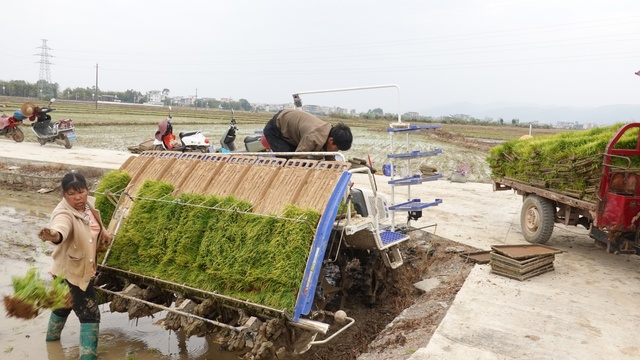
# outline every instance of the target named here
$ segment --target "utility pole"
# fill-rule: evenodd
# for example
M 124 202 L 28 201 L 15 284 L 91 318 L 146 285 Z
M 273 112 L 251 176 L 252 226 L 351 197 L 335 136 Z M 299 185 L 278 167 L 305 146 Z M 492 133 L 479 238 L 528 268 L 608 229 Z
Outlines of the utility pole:
M 99 98 L 98 91 L 98 63 L 96 63 L 96 76 L 95 93 L 95 109 L 99 108 L 98 107 L 98 96 Z
M 198 101 L 197 89 L 196 87 L 195 98 L 195 109 L 197 112 L 198 105 L 197 101 Z

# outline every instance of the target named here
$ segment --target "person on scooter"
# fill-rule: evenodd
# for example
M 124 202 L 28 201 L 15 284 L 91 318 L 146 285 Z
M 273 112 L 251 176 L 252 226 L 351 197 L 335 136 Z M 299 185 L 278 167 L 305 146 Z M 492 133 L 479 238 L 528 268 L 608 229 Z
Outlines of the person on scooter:
M 175 137 L 172 132 L 172 123 L 171 125 L 172 116 L 168 115 L 166 119 L 162 121 L 158 124 L 158 129 L 155 134 L 156 139 L 163 142 L 165 149 L 170 150 L 173 148 L 173 140 L 175 140 Z
M 112 242 L 112 237 L 103 226 L 99 213 L 93 205 L 94 198 L 88 196 L 88 188 L 86 180 L 82 174 L 75 172 L 69 172 L 62 178 L 61 185 L 63 198 L 52 212 L 49 227 L 42 228 L 38 233 L 38 237 L 43 241 L 53 243 L 55 247 L 52 254 L 53 261 L 50 272 L 54 276 L 63 276 L 70 290 L 72 297 L 72 308 L 54 309 L 50 316 L 46 336 L 46 342 L 59 341 L 65 324 L 70 313 L 73 309 L 80 322 L 80 359 L 97 359 L 97 348 L 100 317 L 100 313 L 93 284 L 93 279 L 96 273 L 96 256 L 99 251 L 103 251 Z
M 289 109 L 277 112 L 265 126 L 263 132 L 263 136 L 273 152 L 322 152 L 327 151 L 331 152 L 340 151 L 345 151 L 351 148 L 353 137 L 350 129 L 347 125 L 340 123 L 334 126 L 324 121 L 313 115 L 297 109 Z

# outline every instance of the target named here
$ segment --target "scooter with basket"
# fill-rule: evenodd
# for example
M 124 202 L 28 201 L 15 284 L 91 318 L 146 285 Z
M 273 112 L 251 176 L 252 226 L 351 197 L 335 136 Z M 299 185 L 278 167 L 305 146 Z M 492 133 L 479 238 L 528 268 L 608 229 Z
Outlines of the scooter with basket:
M 30 120 L 35 122 L 31 124 L 33 131 L 37 138 L 38 143 L 42 145 L 53 142 L 63 146 L 69 150 L 72 146 L 71 141 L 76 140 L 75 128 L 70 118 L 59 120 L 52 123 L 49 112 L 57 110 L 50 105 L 57 100 L 53 97 L 47 106 L 43 107 L 39 107 L 30 102 L 23 104 L 21 110 L 24 115 L 29 117 Z

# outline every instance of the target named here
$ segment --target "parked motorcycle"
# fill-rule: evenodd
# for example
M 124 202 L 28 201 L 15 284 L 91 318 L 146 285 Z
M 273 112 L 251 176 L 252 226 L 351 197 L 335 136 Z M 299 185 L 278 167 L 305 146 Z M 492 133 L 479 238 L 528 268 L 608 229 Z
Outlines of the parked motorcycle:
M 231 121 L 230 126 L 221 137 L 220 142 L 221 148 L 221 152 L 263 152 L 267 150 L 264 143 L 262 141 L 262 135 L 261 134 L 249 136 L 245 137 L 244 142 L 245 150 L 238 150 L 235 144 L 236 137 L 237 133 L 237 127 L 233 109 L 231 111 Z
M 189 152 L 212 152 L 212 146 L 210 146 L 209 141 L 204 135 L 201 130 L 182 132 L 179 133 L 179 141 L 176 141 L 175 135 L 173 133 L 173 127 L 171 123 L 172 117 L 170 113 L 166 119 L 159 123 L 158 126 L 153 143 L 153 150 Z
M 31 124 L 33 131 L 37 138 L 37 140 L 42 146 L 49 142 L 54 142 L 64 146 L 67 150 L 72 147 L 71 140 L 76 140 L 75 129 L 70 118 L 64 119 L 51 123 L 51 117 L 48 113 L 57 109 L 51 107 L 51 105 L 56 99 L 52 98 L 46 107 L 39 107 L 35 106 L 31 103 L 25 103 L 22 107 L 22 112 L 26 115 L 31 115 L 30 112 L 34 114 L 29 119 L 36 122 Z
M 23 120 L 27 118 L 20 110 L 16 110 L 12 116 L 7 115 L 3 111 L 0 117 L 0 135 L 4 135 L 5 137 L 10 138 L 17 142 L 21 142 L 24 140 L 25 136 L 19 126 L 23 123 Z

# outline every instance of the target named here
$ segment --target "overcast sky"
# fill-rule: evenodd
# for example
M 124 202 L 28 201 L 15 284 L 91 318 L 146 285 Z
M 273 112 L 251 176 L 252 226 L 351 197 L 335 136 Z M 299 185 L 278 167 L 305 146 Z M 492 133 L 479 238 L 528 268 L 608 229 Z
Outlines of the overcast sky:
M 464 102 L 476 104 L 510 103 L 549 106 L 592 106 L 640 103 L 640 77 L 633 74 L 640 69 L 640 0 L 505 0 L 487 1 L 453 0 L 381 1 L 377 0 L 267 1 L 217 0 L 151 1 L 24 0 L 2 2 L 5 23 L 1 38 L 0 80 L 24 80 L 34 83 L 39 80 L 42 39 L 48 39 L 51 80 L 62 87 L 92 87 L 95 83 L 96 63 L 99 69 L 99 86 L 101 90 L 123 91 L 132 89 L 143 92 L 168 88 L 173 96 L 197 95 L 201 97 L 246 99 L 253 103 L 291 103 L 293 92 L 393 84 L 399 85 L 399 92 L 394 88 L 302 96 L 303 103 L 354 108 L 360 111 L 380 107 L 387 112 L 421 111 L 426 108 Z

